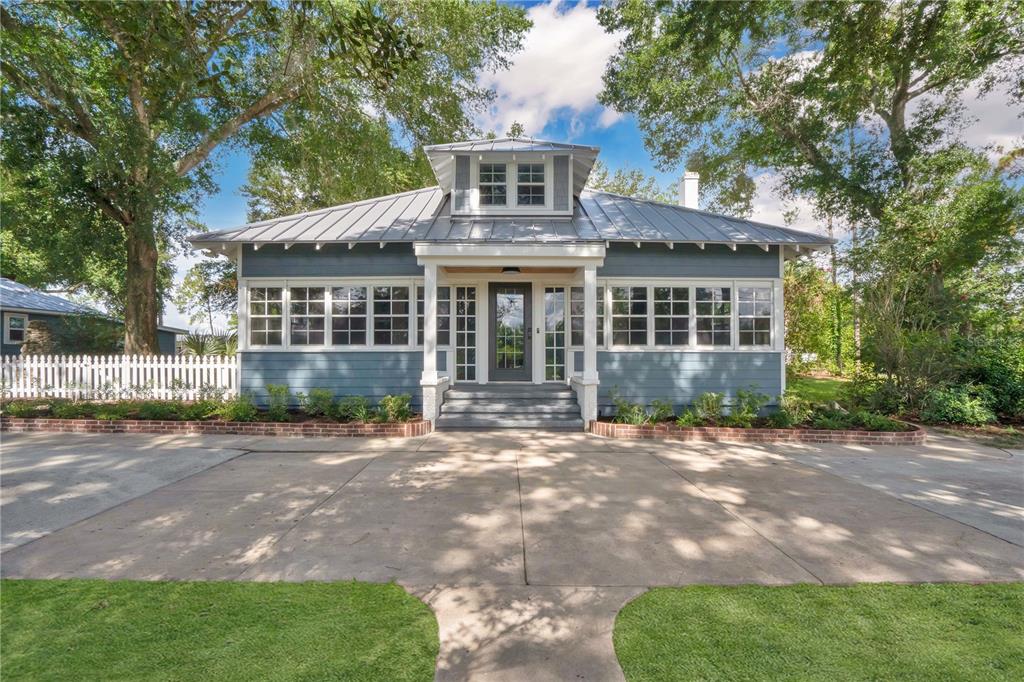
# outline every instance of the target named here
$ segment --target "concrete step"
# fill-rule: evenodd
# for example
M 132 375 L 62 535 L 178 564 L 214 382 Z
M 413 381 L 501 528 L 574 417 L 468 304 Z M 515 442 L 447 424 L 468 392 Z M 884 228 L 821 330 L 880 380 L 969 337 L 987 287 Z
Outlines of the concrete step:
M 570 414 L 579 415 L 580 409 L 578 405 L 574 400 L 545 401 L 496 401 L 459 400 L 442 403 L 441 414 L 475 414 L 492 413 L 513 415 L 528 414 Z
M 436 426 L 440 430 L 479 430 L 502 429 L 536 429 L 566 431 L 583 431 L 583 421 L 580 417 L 571 418 L 565 417 L 557 419 L 543 418 L 538 416 L 522 417 L 495 415 L 478 415 L 442 415 L 438 418 Z

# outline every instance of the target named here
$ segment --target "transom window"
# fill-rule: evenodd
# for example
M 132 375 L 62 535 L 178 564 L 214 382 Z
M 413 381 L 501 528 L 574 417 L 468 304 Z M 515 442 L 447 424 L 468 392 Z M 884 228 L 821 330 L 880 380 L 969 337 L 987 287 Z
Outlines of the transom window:
M 689 344 L 689 287 L 654 287 L 654 345 L 675 346 L 685 346 Z
M 585 310 L 584 287 L 572 287 L 570 293 L 570 312 L 571 346 L 585 346 L 585 341 L 584 331 L 585 327 Z M 603 286 L 598 286 L 596 306 L 597 318 L 596 322 L 597 330 L 597 347 L 604 347 L 604 321 L 605 295 Z
M 249 291 L 249 310 L 250 344 L 256 346 L 277 346 L 282 345 L 283 337 L 283 287 L 251 287 Z
M 703 346 L 731 346 L 731 287 L 697 287 L 695 291 L 696 323 L 696 336 L 697 344 Z
M 480 206 L 505 206 L 507 202 L 507 172 L 505 164 L 493 163 L 481 163 L 479 171 L 479 186 Z
M 517 169 L 517 204 L 521 206 L 543 206 L 545 202 L 545 194 L 544 163 L 519 163 Z
M 375 286 L 373 290 L 373 332 L 375 345 L 405 345 L 409 343 L 409 305 L 410 291 L 408 286 Z
M 771 346 L 772 311 L 772 290 L 768 287 L 738 287 L 738 299 L 737 303 L 739 346 Z
M 646 286 L 612 286 L 611 291 L 611 299 L 612 344 L 618 346 L 643 346 L 647 344 L 647 332 L 648 302 Z
M 289 292 L 290 298 L 289 324 L 291 345 L 323 345 L 325 341 L 325 287 L 292 287 Z
M 365 345 L 367 341 L 367 287 L 359 286 L 332 287 L 331 294 L 332 299 L 331 308 L 332 343 L 336 345 Z
M 451 314 L 451 289 L 447 286 L 437 286 L 437 346 L 445 346 L 450 344 Z M 417 345 L 424 345 L 424 318 L 425 300 L 424 287 L 419 286 L 416 288 L 417 296 Z

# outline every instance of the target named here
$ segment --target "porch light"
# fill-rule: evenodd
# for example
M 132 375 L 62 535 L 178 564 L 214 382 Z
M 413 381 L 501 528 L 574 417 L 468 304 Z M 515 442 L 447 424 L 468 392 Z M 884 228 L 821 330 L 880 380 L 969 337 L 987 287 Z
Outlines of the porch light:
M 501 271 L 501 274 L 520 274 L 521 271 L 519 267 L 509 266 L 504 266 Z

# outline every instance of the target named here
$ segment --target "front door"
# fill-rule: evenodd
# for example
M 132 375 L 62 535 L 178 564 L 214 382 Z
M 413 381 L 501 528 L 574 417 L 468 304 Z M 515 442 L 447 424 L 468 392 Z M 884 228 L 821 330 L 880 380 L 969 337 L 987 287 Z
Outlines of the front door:
M 530 284 L 509 284 L 491 283 L 490 288 L 490 308 L 491 312 L 490 337 L 492 351 L 489 375 L 490 381 L 531 381 L 531 288 Z

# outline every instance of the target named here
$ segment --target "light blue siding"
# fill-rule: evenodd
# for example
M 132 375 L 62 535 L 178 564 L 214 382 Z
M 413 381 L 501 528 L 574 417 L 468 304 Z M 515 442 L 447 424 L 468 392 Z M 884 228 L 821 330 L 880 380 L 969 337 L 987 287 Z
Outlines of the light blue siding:
M 781 389 L 781 352 L 636 352 L 600 351 L 597 355 L 599 379 L 599 406 L 602 414 L 610 414 L 614 412 L 611 396 L 614 391 L 630 402 L 648 405 L 653 399 L 671 400 L 677 412 L 704 392 L 725 393 L 728 399 L 735 396 L 737 390 L 753 387 L 758 391 L 771 397 L 773 405 Z
M 697 277 L 774 278 L 779 277 L 779 262 L 778 247 L 772 246 L 767 253 L 759 247 L 751 245 L 740 245 L 735 252 L 723 244 L 707 244 L 702 251 L 696 244 L 676 244 L 674 249 L 669 249 L 666 245 L 645 243 L 638 249 L 634 244 L 612 243 L 607 249 L 604 265 L 597 270 L 598 277 Z
M 350 250 L 346 244 L 326 244 L 318 252 L 312 244 L 297 244 L 286 250 L 279 244 L 266 245 L 255 251 L 250 244 L 245 245 L 242 261 L 242 277 L 301 277 L 334 276 L 338 277 L 377 276 L 423 276 L 423 268 L 417 262 L 411 243 L 390 243 L 381 248 L 375 243 L 359 245 Z
M 349 395 L 362 395 L 375 402 L 385 395 L 407 393 L 412 396 L 414 406 L 418 409 L 421 403 L 420 379 L 422 371 L 422 351 L 397 350 L 392 352 L 331 351 L 317 352 L 243 352 L 239 354 L 241 365 L 241 390 L 254 396 L 258 404 L 265 405 L 267 397 L 265 386 L 269 384 L 287 384 L 292 393 L 301 392 L 306 393 L 313 388 L 328 388 L 338 397 Z

